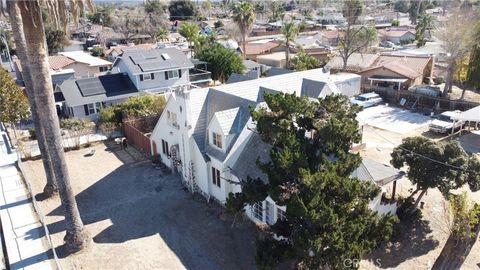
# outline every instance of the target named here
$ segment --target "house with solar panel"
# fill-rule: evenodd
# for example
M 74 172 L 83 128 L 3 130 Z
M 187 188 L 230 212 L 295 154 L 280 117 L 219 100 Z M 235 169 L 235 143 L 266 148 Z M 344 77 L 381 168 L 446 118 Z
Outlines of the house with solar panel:
M 146 50 L 136 49 L 126 50 L 121 56 L 117 57 L 112 66 L 112 70 L 108 74 L 96 77 L 89 78 L 68 80 L 59 85 L 57 90 L 62 92 L 64 99 L 62 105 L 64 113 L 66 117 L 86 118 L 86 117 L 94 119 L 98 117 L 98 112 L 102 107 L 109 106 L 124 101 L 127 97 L 143 94 L 161 94 L 172 91 L 178 87 L 197 87 L 193 84 L 209 83 L 211 81 L 209 72 L 206 73 L 204 77 L 199 77 L 194 65 L 190 59 L 180 50 L 172 48 Z M 190 70 L 196 72 L 195 81 L 191 82 Z
M 198 192 L 208 199 L 213 199 L 224 205 L 229 193 L 241 192 L 240 182 L 246 180 L 248 176 L 268 180 L 256 164 L 256 158 L 268 162 L 270 147 L 261 140 L 257 133 L 253 132 L 255 125 L 250 116 L 249 109 L 264 105 L 264 93 L 293 93 L 315 99 L 332 94 L 344 94 L 350 97 L 360 92 L 360 76 L 353 74 L 340 74 L 330 75 L 322 69 L 314 69 L 252 80 L 248 80 L 214 87 L 197 89 L 180 88 L 172 93 L 160 118 L 150 137 L 152 154 L 172 169 L 173 173 L 178 173 L 185 186 L 192 192 Z M 277 205 L 268 197 L 264 202 L 247 207 L 246 213 L 253 221 L 271 224 L 284 215 L 285 208 Z M 349 83 L 356 78 L 357 83 Z M 387 181 L 393 181 L 393 176 Z

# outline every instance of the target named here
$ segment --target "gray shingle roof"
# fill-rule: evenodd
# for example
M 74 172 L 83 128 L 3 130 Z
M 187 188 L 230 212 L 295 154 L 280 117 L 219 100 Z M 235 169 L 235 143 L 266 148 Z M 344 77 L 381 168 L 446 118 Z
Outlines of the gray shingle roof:
M 245 81 L 252 80 L 254 79 L 247 76 L 241 74 L 233 73 L 233 75 L 232 73 L 226 83 L 227 84 L 235 83 Z
M 138 93 L 138 91 L 127 75 L 120 73 L 115 74 L 111 74 L 90 78 L 74 80 L 74 79 L 64 81 L 59 87 L 68 105 L 72 107 L 92 103 L 118 99 L 134 95 Z
M 361 180 L 368 181 L 372 181 L 376 183 L 380 187 L 385 185 L 399 178 L 404 175 L 404 172 L 390 166 L 380 163 L 368 158 L 362 157 L 362 162 L 358 168 L 353 172 L 351 176 L 359 178 Z
M 126 50 L 116 61 L 113 66 L 117 66 L 119 61 L 124 61 L 133 75 L 149 72 L 175 69 L 190 68 L 194 67 L 193 63 L 187 57 L 183 52 L 175 48 L 165 48 L 161 49 L 146 50 L 136 49 Z
M 241 180 L 246 180 L 248 176 L 254 179 L 259 178 L 264 182 L 268 181 L 268 177 L 257 165 L 257 158 L 260 162 L 265 163 L 270 161 L 270 151 L 272 147 L 268 144 L 262 141 L 261 137 L 256 133 L 252 133 L 244 149 L 232 167 L 232 173 L 237 176 Z
M 288 69 L 282 68 L 272 67 L 266 71 L 267 78 L 268 77 L 270 77 L 280 75 L 286 74 L 294 72 L 294 71 Z

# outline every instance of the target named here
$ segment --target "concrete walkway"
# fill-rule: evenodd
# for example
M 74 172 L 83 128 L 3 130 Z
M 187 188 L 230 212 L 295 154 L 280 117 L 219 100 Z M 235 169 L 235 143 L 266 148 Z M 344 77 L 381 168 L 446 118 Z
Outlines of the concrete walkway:
M 49 250 L 47 239 L 39 236 L 45 235 L 37 214 L 34 209 L 30 194 L 15 165 L 17 158 L 16 152 L 10 147 L 4 127 L 0 122 L 0 204 L 1 208 L 0 213 L 3 236 L 5 240 L 6 248 L 10 269 L 55 269 L 55 266 L 49 258 L 48 254 Z

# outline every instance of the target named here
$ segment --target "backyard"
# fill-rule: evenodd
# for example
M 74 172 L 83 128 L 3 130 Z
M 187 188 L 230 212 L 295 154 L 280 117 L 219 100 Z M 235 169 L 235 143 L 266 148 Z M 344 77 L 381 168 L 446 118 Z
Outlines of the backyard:
M 38 202 L 46 220 L 63 269 L 254 269 L 255 250 L 254 245 L 255 232 L 253 224 L 246 220 L 238 220 L 232 229 L 232 217 L 225 213 L 224 209 L 211 201 L 208 205 L 205 200 L 185 192 L 177 176 L 170 175 L 162 176 L 161 171 L 157 169 L 137 151 L 130 146 L 125 150 L 113 143 L 101 143 L 86 149 L 67 152 L 67 161 L 73 187 L 82 218 L 94 242 L 86 249 L 78 254 L 66 256 L 63 246 L 64 229 L 63 218 L 58 197 Z M 34 193 L 39 194 L 46 182 L 41 160 L 25 162 L 27 169 L 26 176 L 32 184 Z M 84 154 L 95 148 L 95 155 L 88 157 Z
M 448 205 L 438 189 L 430 189 L 423 198 L 424 206 L 422 210 L 423 218 L 412 224 L 404 224 L 398 228 L 391 242 L 381 246 L 376 250 L 365 260 L 361 264 L 361 269 L 430 269 L 441 251 L 449 235 L 448 225 L 444 208 Z M 395 146 L 400 144 L 403 138 L 411 136 L 426 136 L 435 140 L 439 140 L 445 137 L 428 131 L 429 117 L 398 108 L 380 105 L 366 109 L 360 113 L 358 117 L 360 121 L 367 124 L 363 130 L 363 142 L 366 146 L 361 155 L 385 164 L 389 164 L 390 154 Z M 478 240 L 466 260 L 462 269 L 477 269 L 477 265 L 480 261 L 480 244 Z M 398 181 L 396 194 L 407 197 L 413 187 L 409 180 L 405 177 Z M 473 193 L 465 189 L 470 199 L 480 203 L 480 191 Z M 467 135 L 459 139 L 462 144 L 471 137 Z M 386 193 L 391 194 L 391 185 Z

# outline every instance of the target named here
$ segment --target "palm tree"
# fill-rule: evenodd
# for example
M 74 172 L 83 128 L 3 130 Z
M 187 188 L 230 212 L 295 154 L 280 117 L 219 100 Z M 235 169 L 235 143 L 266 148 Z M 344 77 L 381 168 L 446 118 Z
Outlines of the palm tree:
M 46 176 L 47 183 L 43 190 L 43 197 L 48 198 L 54 195 L 58 191 L 53 166 L 51 161 L 50 154 L 47 150 L 47 145 L 44 133 L 45 133 L 39 121 L 36 105 L 32 91 L 33 87 L 30 75 L 30 68 L 28 64 L 28 60 L 26 57 L 26 45 L 23 36 L 23 24 L 20 15 L 14 7 L 9 7 L 8 11 L 10 18 L 16 18 L 11 21 L 12 32 L 15 40 L 17 53 L 21 61 L 22 75 L 26 89 L 27 89 L 26 93 L 29 101 L 32 114 L 32 119 L 34 124 L 35 132 L 39 147 Z
M 425 34 L 428 33 L 428 36 L 431 37 L 431 31 L 434 25 L 434 19 L 431 15 L 427 14 L 423 14 L 419 16 L 418 23 L 416 27 L 416 38 L 418 42 L 417 46 L 419 47 L 424 46 L 426 42 L 425 39 Z
M 191 48 L 194 42 L 199 34 L 200 30 L 198 26 L 196 24 L 187 22 L 183 22 L 178 32 L 179 34 L 183 36 L 187 40 L 189 48 Z
M 159 28 L 155 36 L 156 39 L 163 42 L 169 39 L 169 32 L 167 28 L 163 27 L 162 27 L 160 28 Z
M 299 34 L 299 30 L 297 26 L 292 22 L 288 22 L 283 25 L 282 30 L 282 35 L 283 33 L 285 39 L 283 43 L 284 43 L 285 47 L 286 67 L 286 68 L 290 68 L 290 46 L 294 46 L 294 41 L 298 35 Z
M 27 60 L 27 65 L 29 65 L 30 77 L 33 88 L 28 90 L 33 92 L 35 107 L 40 125 L 43 129 L 48 151 L 54 168 L 55 177 L 57 182 L 61 203 L 64 209 L 66 232 L 64 239 L 67 250 L 71 252 L 75 252 L 81 250 L 90 242 L 90 238 L 84 227 L 70 183 L 70 177 L 68 171 L 63 148 L 61 140 L 61 136 L 58 118 L 56 114 L 52 85 L 48 61 L 48 55 L 45 40 L 45 36 L 40 4 L 38 0 L 29 0 L 27 1 L 8 1 L 9 8 L 13 16 L 9 20 L 23 23 L 23 36 L 16 35 L 15 41 L 19 43 L 24 39 L 26 46 L 22 57 Z M 58 26 L 62 25 L 66 28 L 66 23 L 68 18 L 67 7 L 73 9 L 70 13 L 77 19 L 84 7 L 82 1 L 78 1 L 73 5 L 68 5 L 62 1 L 47 0 L 49 9 L 55 9 L 50 13 L 55 14 L 53 19 Z
M 233 12 L 233 19 L 239 28 L 242 36 L 242 43 L 243 59 L 247 58 L 246 57 L 246 38 L 248 30 L 252 27 L 255 20 L 255 12 L 254 8 L 252 4 L 247 2 L 240 2 L 235 5 Z

